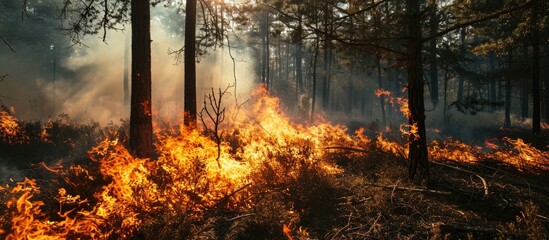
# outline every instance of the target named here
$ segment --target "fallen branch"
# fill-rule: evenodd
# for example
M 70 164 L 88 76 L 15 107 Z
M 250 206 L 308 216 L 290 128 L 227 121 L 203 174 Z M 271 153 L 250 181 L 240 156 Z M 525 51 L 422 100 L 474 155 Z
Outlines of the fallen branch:
M 540 214 L 536 214 L 535 216 L 545 221 L 549 222 L 549 218 L 541 215 Z
M 393 190 L 401 190 L 412 191 L 423 192 L 440 194 L 445 195 L 449 195 L 452 193 L 450 192 L 442 191 L 427 189 L 420 188 L 406 187 L 399 187 L 396 185 L 383 185 L 368 183 L 364 183 L 367 185 L 377 187 L 385 188 Z
M 250 213 L 249 214 L 245 214 L 237 216 L 234 217 L 226 220 L 228 222 L 234 221 L 239 219 L 248 217 L 253 216 L 256 214 Z
M 0 40 L 2 40 L 5 45 L 14 53 L 16 53 L 15 49 L 1 36 L 0 35 Z
M 224 203 L 233 196 L 237 193 L 252 185 L 252 183 L 249 183 L 237 189 L 229 194 L 225 196 L 219 200 L 218 201 L 215 205 L 218 206 L 223 203 Z
M 484 196 L 485 198 L 489 196 L 489 193 L 487 181 L 482 177 L 481 177 L 479 173 L 475 173 L 475 172 L 457 167 L 442 163 L 432 161 L 431 163 L 441 166 L 447 167 L 452 169 L 460 171 L 474 175 L 480 179 L 483 185 L 484 191 Z
M 356 148 L 340 146 L 332 146 L 324 148 L 326 150 L 330 150 L 335 149 L 351 151 L 358 152 L 367 153 L 369 152 L 365 149 Z

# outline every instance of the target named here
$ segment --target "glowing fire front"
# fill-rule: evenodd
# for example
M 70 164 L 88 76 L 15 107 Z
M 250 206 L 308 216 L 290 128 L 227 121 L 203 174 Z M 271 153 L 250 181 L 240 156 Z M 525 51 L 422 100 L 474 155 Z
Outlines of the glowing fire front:
M 250 107 L 228 112 L 229 120 L 221 126 L 223 139 L 219 144 L 200 129 L 193 129 L 183 126 L 172 129 L 156 129 L 156 156 L 154 160 L 134 158 L 117 137 L 106 139 L 89 151 L 89 160 L 85 166 L 78 165 L 66 166 L 56 165 L 43 167 L 55 178 L 43 180 L 26 179 L 21 182 L 0 187 L 0 201 L 5 203 L 0 221 L 0 237 L 8 239 L 93 239 L 130 238 L 138 236 L 147 228 L 159 227 L 153 231 L 163 232 L 163 226 L 192 231 L 192 226 L 184 223 L 205 221 L 205 216 L 216 211 L 232 211 L 249 209 L 254 205 L 253 196 L 270 190 L 264 186 L 276 186 L 280 182 L 297 179 L 304 168 L 316 167 L 323 174 L 340 174 L 343 170 L 326 160 L 329 146 L 342 146 L 365 150 L 359 154 L 366 154 L 372 150 L 392 154 L 396 157 L 405 159 L 408 153 L 406 145 L 392 141 L 380 133 L 376 139 L 369 139 L 363 134 L 365 129 L 359 129 L 354 136 L 347 134 L 345 128 L 322 122 L 309 126 L 296 124 L 284 115 L 278 105 L 278 99 L 269 96 L 263 88 L 253 94 Z M 474 147 L 452 139 L 432 142 L 429 146 L 431 160 L 439 161 L 448 160 L 466 162 L 476 162 L 482 159 L 492 159 L 512 164 L 519 169 L 536 168 L 549 170 L 549 153 L 532 147 L 520 139 L 515 140 L 506 138 L 500 144 L 490 143 L 485 147 Z M 305 236 L 308 232 L 289 222 L 279 224 L 285 236 L 291 238 L 292 232 Z M 18 132 L 17 121 L 9 115 L 2 114 L 2 128 Z M 6 118 L 13 124 L 5 125 Z M 408 134 L 415 134 L 413 128 Z
M 295 177 L 303 166 L 314 165 L 329 175 L 341 171 L 336 166 L 321 161 L 326 146 L 337 144 L 351 144 L 353 140 L 346 132 L 344 128 L 323 123 L 308 127 L 292 123 L 278 107 L 278 100 L 267 95 L 266 90 L 260 89 L 253 96 L 253 103 L 249 109 L 240 109 L 234 121 L 225 123 L 223 127 L 227 137 L 221 142 L 219 158 L 216 141 L 202 134 L 201 130 L 180 126 L 177 131 L 157 129 L 156 144 L 157 158 L 153 160 L 134 158 L 117 138 L 105 140 L 89 151 L 90 160 L 99 167 L 95 172 L 79 166 L 43 166 L 51 173 L 57 175 L 62 182 L 53 196 L 43 193 L 37 181 L 28 179 L 13 186 L 5 186 L 1 190 L 8 198 L 6 208 L 8 214 L 1 219 L 6 225 L 0 227 L 2 236 L 8 239 L 50 239 L 83 238 L 101 239 L 112 238 L 130 238 L 139 232 L 143 226 L 158 220 L 157 216 L 170 216 L 174 219 L 164 221 L 200 221 L 207 212 L 219 208 L 228 210 L 245 209 L 252 206 L 251 193 L 259 190 L 253 186 L 264 180 L 259 176 L 262 169 L 272 170 L 278 180 Z M 99 185 L 91 197 L 83 197 L 82 182 Z M 49 214 L 52 208 L 56 210 L 54 215 Z

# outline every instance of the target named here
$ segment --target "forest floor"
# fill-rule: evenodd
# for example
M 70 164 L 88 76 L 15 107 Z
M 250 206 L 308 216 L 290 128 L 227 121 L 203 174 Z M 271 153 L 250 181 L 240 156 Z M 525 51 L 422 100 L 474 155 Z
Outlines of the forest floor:
M 200 217 L 194 218 L 183 215 L 169 216 L 156 214 L 154 218 L 142 220 L 141 225 L 127 235 L 110 235 L 110 238 L 163 239 L 179 238 L 184 239 L 549 239 L 549 169 L 515 165 L 488 158 L 473 162 L 456 161 L 440 158 L 430 162 L 430 180 L 427 187 L 418 185 L 408 178 L 408 168 L 406 159 L 394 153 L 380 149 L 375 143 L 357 150 L 331 149 L 319 160 L 337 166 L 341 171 L 329 175 L 316 164 L 301 163 L 299 169 L 291 163 L 282 170 L 263 168 L 254 179 L 254 183 L 232 191 L 214 204 L 200 209 Z M 31 137 L 24 143 L 1 141 L 0 146 L 0 158 L 3 162 L 4 175 L 1 179 L 7 190 L 24 177 L 37 179 L 42 191 L 34 197 L 46 203 L 55 203 L 55 193 L 59 184 L 51 184 L 63 178 L 53 177 L 51 169 L 44 171 L 44 165 L 37 162 L 64 162 L 65 167 L 80 164 L 95 174 L 99 174 L 97 163 L 89 161 L 88 151 L 98 144 L 102 137 L 121 132 L 115 127 L 101 128 L 97 125 L 72 125 L 60 122 L 49 123 L 49 141 L 39 140 L 42 127 L 39 123 L 21 125 L 30 137 L 33 132 L 36 138 Z M 540 158 L 548 158 L 549 132 L 533 136 L 522 130 L 507 131 L 495 130 L 487 138 L 511 137 L 529 139 L 529 144 L 541 150 Z M 0 222 L 0 237 L 14 232 L 16 211 L 8 207 L 14 196 L 14 192 L 2 191 L 0 211 L 3 215 Z M 223 201 L 240 194 L 245 191 L 248 199 L 246 207 L 230 208 Z M 94 193 L 110 180 L 91 181 L 98 186 L 81 189 L 93 192 L 81 193 L 81 197 L 94 198 Z M 55 216 L 56 207 L 42 206 L 42 219 L 49 214 Z M 285 175 L 290 168 L 297 172 L 289 178 Z M 287 160 L 276 155 L 278 161 L 282 163 Z

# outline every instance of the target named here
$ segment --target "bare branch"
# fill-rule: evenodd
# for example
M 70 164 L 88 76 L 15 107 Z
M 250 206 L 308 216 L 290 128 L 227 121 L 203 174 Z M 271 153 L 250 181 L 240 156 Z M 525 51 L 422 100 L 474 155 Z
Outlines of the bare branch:
M 458 29 L 476 24 L 484 21 L 498 17 L 502 15 L 511 13 L 516 11 L 521 10 L 527 7 L 531 4 L 531 0 L 522 4 L 512 7 L 506 9 L 501 11 L 490 14 L 484 16 L 460 23 L 458 23 L 453 26 L 439 32 L 433 35 L 426 37 L 422 39 L 422 42 L 427 42 L 435 38 L 441 37 L 442 36 L 448 33 Z
M 225 95 L 230 93 L 228 92 L 232 85 L 228 85 L 223 91 L 220 87 L 217 96 L 213 88 L 211 88 L 211 93 L 204 95 L 204 106 L 198 115 L 198 116 L 202 123 L 205 131 L 212 135 L 217 145 L 218 154 L 216 160 L 219 168 L 221 168 L 221 165 L 219 161 L 221 152 L 221 141 L 223 133 L 220 130 L 220 125 L 225 119 L 225 109 L 222 105 L 222 100 Z M 210 127 L 206 120 L 209 120 L 213 126 Z
M 7 47 L 14 53 L 16 53 L 15 49 L 0 35 L 0 38 Z M 3 77 L 5 77 L 4 75 Z

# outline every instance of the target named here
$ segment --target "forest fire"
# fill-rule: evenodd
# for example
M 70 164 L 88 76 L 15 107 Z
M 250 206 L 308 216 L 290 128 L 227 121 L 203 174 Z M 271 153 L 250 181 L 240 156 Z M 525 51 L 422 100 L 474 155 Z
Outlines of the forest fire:
M 254 96 L 256 100 L 251 110 L 259 114 L 242 113 L 238 116 L 250 116 L 227 125 L 227 131 L 233 132 L 230 139 L 221 143 L 221 152 L 218 159 L 216 142 L 200 133 L 198 129 L 190 129 L 181 125 L 177 134 L 160 130 L 156 147 L 159 157 L 155 160 L 134 158 L 117 139 L 107 139 L 88 152 L 91 160 L 99 164 L 99 172 L 91 172 L 77 165 L 62 169 L 43 166 L 49 171 L 60 176 L 67 188 L 59 188 L 56 196 L 44 196 L 34 180 L 26 179 L 2 190 L 12 196 L 6 206 L 10 214 L 5 217 L 9 222 L 6 239 L 34 238 L 40 236 L 46 239 L 53 239 L 80 236 L 89 236 L 93 239 L 101 239 L 115 236 L 126 238 L 137 232 L 147 219 L 159 212 L 192 219 L 200 219 L 206 211 L 221 206 L 226 209 L 248 208 L 251 204 L 248 187 L 252 184 L 258 184 L 257 172 L 268 168 L 279 179 L 294 178 L 305 165 L 317 165 L 328 174 L 340 172 L 337 167 L 322 161 L 323 147 L 344 142 L 348 143 L 352 141 L 343 128 L 326 124 L 308 127 L 291 123 L 276 106 L 277 99 L 267 96 L 263 89 Z M 93 199 L 84 199 L 79 192 L 73 192 L 68 189 L 77 190 L 83 183 L 77 181 L 94 181 L 98 179 L 108 179 L 106 184 L 93 194 Z M 40 198 L 48 198 L 48 202 L 55 201 L 60 208 L 52 215 L 43 211 L 45 202 Z
M 345 128 L 324 123 L 308 126 L 293 123 L 279 110 L 277 98 L 269 97 L 264 89 L 260 89 L 253 95 L 251 111 L 258 114 L 251 114 L 242 108 L 234 120 L 221 126 L 225 133 L 218 157 L 216 142 L 196 129 L 180 126 L 178 131 L 164 130 L 157 131 L 156 149 L 159 155 L 156 160 L 134 158 L 117 138 L 107 139 L 89 151 L 91 162 L 98 165 L 97 171 L 78 165 L 42 165 L 46 170 L 55 176 L 57 189 L 42 189 L 36 180 L 30 179 L 3 186 L 0 190 L 6 199 L 0 234 L 7 239 L 61 239 L 88 236 L 92 239 L 129 238 L 138 234 L 159 215 L 183 221 L 201 221 L 212 209 L 232 211 L 253 208 L 253 195 L 269 190 L 262 187 L 274 186 L 290 179 L 297 179 L 302 169 L 314 167 L 325 174 L 340 174 L 344 170 L 325 160 L 326 146 L 343 146 L 366 149 L 372 146 L 380 151 L 393 154 L 399 158 L 406 158 L 407 148 L 401 144 L 390 141 L 380 133 L 375 141 L 365 137 L 361 128 L 354 136 L 346 134 Z M 520 139 L 503 138 L 499 146 L 491 142 L 487 148 L 471 146 L 456 140 L 433 141 L 429 146 L 432 161 L 453 161 L 473 163 L 487 158 L 513 165 L 520 169 L 549 169 L 549 153 L 533 148 Z M 2 128 L 4 133 L 17 134 L 17 124 L 13 118 L 3 113 Z M 286 236 L 291 236 L 290 229 L 285 223 L 281 228 Z M 83 188 L 86 184 L 97 185 L 93 188 Z M 83 189 L 94 191 L 93 193 L 79 192 Z M 307 233 L 300 226 L 296 232 Z
M 156 160 L 134 158 L 116 137 L 106 139 L 89 151 L 90 162 L 86 165 L 98 168 L 67 164 L 46 165 L 42 163 L 42 168 L 53 175 L 56 183 L 52 185 L 37 184 L 48 179 L 28 179 L 1 187 L 0 192 L 4 195 L 5 207 L 0 234 L 7 239 L 61 239 L 88 236 L 92 239 L 127 238 L 138 235 L 160 215 L 173 219 L 163 223 L 170 225 L 177 219 L 184 222 L 203 221 L 205 216 L 214 210 L 239 211 L 254 208 L 254 196 L 292 179 L 298 179 L 303 169 L 312 168 L 329 175 L 344 173 L 343 169 L 326 160 L 327 146 L 343 146 L 356 149 L 364 149 L 365 155 L 371 149 L 391 154 L 402 159 L 406 158 L 408 149 L 405 144 L 391 141 L 380 132 L 376 139 L 370 139 L 363 134 L 364 129 L 359 129 L 354 136 L 347 134 L 344 127 L 321 123 L 309 126 L 296 124 L 283 114 L 278 105 L 278 99 L 269 96 L 264 88 L 259 88 L 252 97 L 251 107 L 238 110 L 239 114 L 220 127 L 224 134 L 219 149 L 215 140 L 200 130 L 181 126 L 175 131 L 171 129 L 157 129 Z M 453 139 L 429 143 L 431 161 L 450 161 L 474 163 L 490 159 L 515 166 L 520 170 L 549 170 L 549 152 L 539 150 L 519 139 L 502 138 L 499 142 L 487 140 L 486 147 L 475 147 Z M 15 137 L 19 134 L 16 119 L 3 112 L 2 117 L 2 131 L 7 136 Z M 291 229 L 285 223 L 280 226 L 285 235 L 291 238 Z M 307 231 L 296 225 L 294 234 L 304 236 Z
M 4 109 L 3 106 L 0 110 L 0 129 L 3 131 L 0 131 L 0 138 L 1 138 L 5 141 L 10 142 L 15 140 L 15 138 L 18 134 L 19 129 L 18 126 L 19 126 L 17 122 L 15 117 L 11 116 L 14 112 L 13 108 L 8 109 Z

